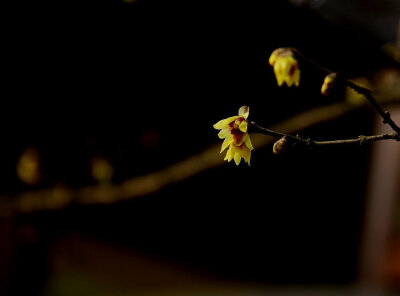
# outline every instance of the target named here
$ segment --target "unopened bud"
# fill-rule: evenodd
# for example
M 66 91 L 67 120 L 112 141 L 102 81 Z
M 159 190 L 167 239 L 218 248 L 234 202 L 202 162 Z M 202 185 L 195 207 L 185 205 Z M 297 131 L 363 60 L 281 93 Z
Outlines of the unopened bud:
M 277 155 L 278 155 L 286 151 L 290 145 L 287 137 L 285 136 L 274 143 L 273 148 L 273 153 Z
M 327 75 L 326 76 L 322 85 L 321 90 L 321 94 L 326 95 L 326 96 L 331 94 L 332 90 L 335 86 L 337 78 L 337 73 L 331 73 Z

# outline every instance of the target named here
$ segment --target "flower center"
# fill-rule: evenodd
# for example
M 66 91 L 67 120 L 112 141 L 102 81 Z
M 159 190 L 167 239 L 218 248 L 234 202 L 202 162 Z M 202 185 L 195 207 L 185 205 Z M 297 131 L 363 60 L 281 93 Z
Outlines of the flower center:
M 231 129 L 231 133 L 233 136 L 235 145 L 238 146 L 240 146 L 243 142 L 243 138 L 245 133 L 240 130 L 239 127 L 241 123 L 245 120 L 243 117 L 240 117 L 238 118 L 230 124 Z
M 245 119 L 242 117 L 237 118 L 234 122 L 231 123 L 231 127 L 236 130 L 237 130 L 241 131 L 239 129 L 240 123 L 244 121 Z

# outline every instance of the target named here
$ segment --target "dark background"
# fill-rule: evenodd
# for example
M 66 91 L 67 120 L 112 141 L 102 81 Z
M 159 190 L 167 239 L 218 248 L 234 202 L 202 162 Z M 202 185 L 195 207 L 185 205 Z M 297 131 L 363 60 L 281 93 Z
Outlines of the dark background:
M 338 22 L 329 22 L 307 6 L 297 7 L 286 1 L 141 1 L 130 3 L 111 1 L 59 1 L 44 3 L 20 3 L 7 6 L 3 61 L 4 85 L 0 111 L 1 136 L 0 157 L 1 194 L 12 196 L 23 191 L 63 184 L 74 189 L 95 183 L 88 169 L 92 155 L 100 155 L 109 159 L 116 170 L 112 181 L 117 183 L 167 166 L 203 150 L 218 140 L 213 124 L 223 118 L 234 115 L 241 105 L 250 105 L 250 118 L 267 126 L 315 106 L 330 104 L 342 98 L 321 97 L 319 91 L 323 76 L 303 64 L 300 88 L 277 87 L 272 69 L 267 62 L 270 53 L 277 47 L 292 46 L 325 65 L 350 77 L 370 74 L 393 63 L 380 50 L 381 40 L 367 31 Z M 69 233 L 77 233 L 168 259 L 218 277 L 242 281 L 285 284 L 346 284 L 356 280 L 358 255 L 369 151 L 367 147 L 325 149 L 317 152 L 300 151 L 277 157 L 269 147 L 252 152 L 252 166 L 228 164 L 202 173 L 183 182 L 169 186 L 153 195 L 111 205 L 71 206 L 62 210 L 35 213 L 16 217 L 16 225 L 31 225 L 39 232 L 36 243 L 26 246 L 13 234 L 13 250 L 6 279 L 11 291 L 41 291 L 50 272 L 47 249 L 54 240 Z M 302 133 L 307 136 L 326 139 L 342 138 L 371 133 L 372 117 L 368 111 L 357 111 L 332 122 L 319 125 Z M 43 181 L 32 187 L 21 183 L 14 172 L 20 154 L 28 147 L 36 147 L 42 156 Z M 148 134 L 158 135 L 154 143 L 146 144 Z

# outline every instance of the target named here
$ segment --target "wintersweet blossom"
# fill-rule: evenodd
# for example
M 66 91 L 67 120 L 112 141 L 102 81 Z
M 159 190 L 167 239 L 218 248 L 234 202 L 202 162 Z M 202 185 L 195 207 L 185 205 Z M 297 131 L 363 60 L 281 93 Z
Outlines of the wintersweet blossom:
M 269 64 L 273 67 L 274 71 L 277 81 L 278 86 L 280 86 L 285 82 L 290 87 L 294 84 L 295 86 L 299 86 L 300 78 L 300 71 L 298 62 L 295 58 L 293 51 L 289 48 L 277 48 L 271 55 L 269 59 Z
M 251 152 L 254 148 L 253 147 L 249 136 L 247 132 L 248 126 L 247 120 L 249 113 L 249 106 L 242 106 L 239 110 L 239 115 L 230 117 L 219 121 L 213 127 L 216 129 L 220 130 L 218 136 L 220 139 L 224 139 L 221 149 L 221 154 L 227 147 L 228 149 L 226 155 L 224 159 L 229 162 L 233 159 L 238 166 L 242 158 L 250 165 Z

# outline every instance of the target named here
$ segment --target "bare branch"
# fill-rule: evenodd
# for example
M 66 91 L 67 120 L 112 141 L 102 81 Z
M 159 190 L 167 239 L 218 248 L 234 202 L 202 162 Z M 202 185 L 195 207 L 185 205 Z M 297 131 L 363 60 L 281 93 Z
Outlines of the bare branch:
M 306 139 L 299 136 L 295 136 L 274 131 L 263 127 L 257 124 L 253 121 L 251 121 L 250 126 L 254 131 L 277 138 L 285 137 L 294 143 L 304 145 L 311 148 L 312 147 L 323 146 L 336 145 L 359 144 L 361 145 L 369 142 L 383 140 L 390 140 L 388 139 L 400 141 L 400 137 L 398 133 L 394 132 L 395 133 L 391 133 L 369 136 L 364 136 L 362 135 L 356 138 L 352 139 L 345 139 L 326 141 L 315 141 L 310 139 Z
M 326 75 L 332 73 L 336 73 L 338 79 L 339 79 L 347 86 L 351 88 L 360 94 L 364 96 L 376 111 L 383 119 L 383 123 L 387 124 L 398 134 L 400 134 L 400 127 L 392 120 L 389 112 L 383 110 L 379 103 L 377 101 L 372 94 L 370 90 L 366 88 L 356 84 L 344 76 L 340 73 L 332 71 L 324 67 L 315 61 L 306 56 L 299 51 L 295 48 L 290 48 L 296 55 L 298 57 L 304 61 L 312 65 L 318 69 Z

